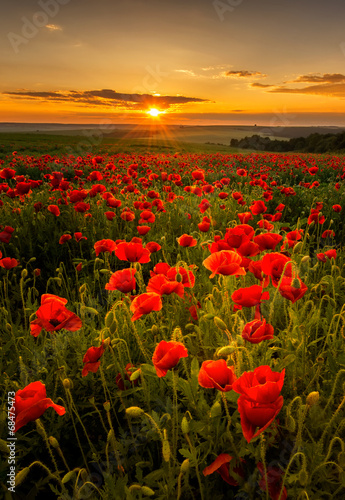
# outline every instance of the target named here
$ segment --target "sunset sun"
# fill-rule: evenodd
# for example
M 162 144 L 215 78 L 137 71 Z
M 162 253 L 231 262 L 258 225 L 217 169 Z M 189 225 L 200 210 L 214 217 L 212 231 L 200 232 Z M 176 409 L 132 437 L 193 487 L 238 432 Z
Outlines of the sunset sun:
M 152 108 L 148 110 L 147 113 L 149 115 L 152 117 L 157 117 L 164 112 L 162 111 L 161 111 L 155 108 Z

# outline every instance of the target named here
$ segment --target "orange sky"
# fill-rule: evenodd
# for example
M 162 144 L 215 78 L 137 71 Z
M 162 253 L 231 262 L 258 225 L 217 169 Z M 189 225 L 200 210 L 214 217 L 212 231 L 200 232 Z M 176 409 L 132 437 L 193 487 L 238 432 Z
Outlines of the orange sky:
M 345 2 L 338 0 L 275 0 L 130 0 L 19 0 L 15 2 L 4 0 L 5 15 L 0 20 L 1 33 L 0 57 L 2 72 L 0 87 L 0 121 L 23 122 L 99 123 L 106 120 L 116 123 L 138 123 L 153 120 L 145 112 L 152 107 L 166 111 L 158 118 L 166 123 L 195 124 L 252 124 L 285 126 L 302 125 L 345 125 L 345 38 L 343 26 Z

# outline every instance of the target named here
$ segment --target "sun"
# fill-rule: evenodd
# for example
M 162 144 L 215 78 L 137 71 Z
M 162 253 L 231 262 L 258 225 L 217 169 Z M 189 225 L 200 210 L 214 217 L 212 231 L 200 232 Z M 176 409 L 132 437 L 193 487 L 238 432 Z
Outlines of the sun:
M 152 117 L 157 117 L 164 112 L 162 111 L 161 111 L 155 108 L 152 108 L 148 110 L 147 113 L 149 115 Z

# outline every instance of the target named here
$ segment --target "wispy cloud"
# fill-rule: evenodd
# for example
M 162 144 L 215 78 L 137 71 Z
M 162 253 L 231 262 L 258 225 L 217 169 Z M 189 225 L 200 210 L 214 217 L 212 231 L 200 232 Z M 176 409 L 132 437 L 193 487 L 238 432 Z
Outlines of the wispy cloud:
M 288 83 L 340 83 L 345 82 L 345 75 L 337 73 L 331 74 L 327 73 L 323 75 L 315 74 L 301 75 L 296 79 Z
M 266 88 L 273 87 L 276 85 L 270 84 L 263 84 L 258 82 L 254 82 L 250 84 L 251 87 L 258 88 Z
M 268 76 L 258 71 L 240 70 L 230 70 L 232 71 L 227 71 L 224 76 L 235 78 L 250 78 L 255 77 L 255 78 L 259 77 L 261 77 L 259 78 Z
M 46 28 L 50 31 L 61 31 L 64 29 L 61 26 L 53 24 L 48 24 L 44 27 Z
M 3 92 L 3 94 L 11 98 L 16 99 L 35 100 L 47 102 L 60 102 L 80 104 L 87 104 L 90 106 L 114 107 L 120 109 L 126 109 L 139 110 L 144 109 L 149 106 L 155 106 L 163 108 L 168 108 L 189 103 L 196 103 L 207 102 L 208 100 L 195 97 L 188 97 L 180 95 L 174 96 L 143 94 L 119 93 L 111 89 L 103 89 L 101 90 L 77 91 L 76 90 L 64 91 L 27 91 L 25 90 L 13 92 Z

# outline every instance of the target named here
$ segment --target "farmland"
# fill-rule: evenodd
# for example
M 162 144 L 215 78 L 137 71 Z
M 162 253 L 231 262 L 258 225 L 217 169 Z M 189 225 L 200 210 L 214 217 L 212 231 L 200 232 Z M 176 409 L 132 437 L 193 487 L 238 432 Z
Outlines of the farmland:
M 15 433 L 16 463 L 15 493 L 19 498 L 190 499 L 297 499 L 342 498 L 345 486 L 344 399 L 345 250 L 344 246 L 345 158 L 328 155 L 238 153 L 227 147 L 158 140 L 149 144 L 139 138 L 116 140 L 105 137 L 81 147 L 82 139 L 75 136 L 3 135 L 0 152 L 0 259 L 1 389 L 2 398 L 1 441 L 5 459 L 0 467 L 2 491 L 9 487 L 6 439 Z

